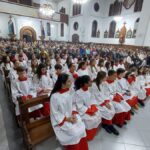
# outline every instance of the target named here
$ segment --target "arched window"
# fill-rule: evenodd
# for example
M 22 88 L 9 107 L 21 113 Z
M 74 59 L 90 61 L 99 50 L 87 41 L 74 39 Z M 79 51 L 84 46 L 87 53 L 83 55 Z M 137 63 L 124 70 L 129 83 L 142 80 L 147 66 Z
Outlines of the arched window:
M 135 7 L 134 8 L 134 12 L 140 12 L 142 9 L 143 4 L 143 0 L 136 0 Z
M 113 21 L 110 23 L 109 30 L 109 38 L 114 38 L 115 33 L 116 29 L 116 23 L 117 22 Z
M 73 16 L 81 14 L 81 4 L 74 4 L 73 7 Z
M 64 37 L 64 23 L 61 23 L 61 37 Z
M 94 22 L 93 20 L 92 27 L 92 32 L 91 36 L 94 37 L 96 37 L 98 24 L 96 20 Z
M 47 23 L 47 36 L 51 36 L 51 27 L 50 23 Z

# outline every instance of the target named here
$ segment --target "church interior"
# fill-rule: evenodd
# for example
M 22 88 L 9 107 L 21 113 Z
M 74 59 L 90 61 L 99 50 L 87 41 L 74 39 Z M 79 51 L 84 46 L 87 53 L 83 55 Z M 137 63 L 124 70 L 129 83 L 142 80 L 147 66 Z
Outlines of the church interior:
M 150 150 L 150 36 L 150 0 L 0 0 L 0 133 L 0 150 L 134 150 Z

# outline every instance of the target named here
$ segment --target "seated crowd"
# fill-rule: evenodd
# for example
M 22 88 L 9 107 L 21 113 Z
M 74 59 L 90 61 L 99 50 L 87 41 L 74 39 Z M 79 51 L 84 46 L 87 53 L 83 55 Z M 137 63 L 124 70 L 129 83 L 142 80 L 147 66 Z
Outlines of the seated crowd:
M 112 47 L 112 46 L 80 44 L 49 42 L 44 43 L 40 42 L 28 43 L 21 41 L 10 42 L 9 40 L 2 40 L 0 43 L 0 49 L 3 54 L 1 61 L 1 69 L 4 78 L 4 70 L 8 70 L 9 72 L 8 76 L 10 80 L 11 84 L 12 100 L 15 106 L 16 116 L 19 118 L 20 113 L 18 99 L 20 96 L 22 101 L 30 100 L 31 98 L 47 94 L 51 97 L 49 103 L 41 104 L 31 108 L 28 110 L 34 118 L 49 116 L 56 136 L 62 146 L 67 150 L 82 150 L 80 149 L 88 150 L 88 146 L 87 141 L 93 140 L 96 135 L 99 131 L 100 127 L 104 128 L 109 134 L 113 134 L 119 137 L 119 132 L 115 126 L 121 128 L 126 125 L 132 120 L 132 117 L 140 108 L 145 106 L 145 102 L 150 94 L 150 69 L 147 63 L 146 52 L 139 50 L 135 51 Z

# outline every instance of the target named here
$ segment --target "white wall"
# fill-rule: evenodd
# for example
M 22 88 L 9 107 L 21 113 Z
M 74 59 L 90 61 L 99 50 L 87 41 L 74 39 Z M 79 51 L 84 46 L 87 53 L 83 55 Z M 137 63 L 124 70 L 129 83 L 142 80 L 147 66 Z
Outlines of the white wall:
M 19 39 L 20 37 L 20 31 L 22 27 L 29 26 L 33 28 L 36 32 L 37 36 L 38 41 L 39 40 L 39 36 L 41 36 L 40 21 L 42 20 L 38 19 L 32 18 L 20 16 L 12 15 L 14 22 L 14 23 L 16 27 L 16 32 L 15 30 L 16 38 Z M 8 27 L 9 15 L 7 14 L 0 13 L 0 17 L 3 21 L 0 22 L 0 36 L 8 38 L 9 37 L 8 34 Z M 50 22 L 51 26 L 52 26 L 51 29 L 51 35 L 53 36 L 49 37 L 53 40 L 57 40 L 58 36 L 57 38 L 58 32 L 57 34 L 58 26 L 59 23 L 54 22 Z M 50 21 L 43 20 L 43 23 L 45 30 L 46 35 L 47 35 L 46 28 L 46 23 Z M 46 39 L 47 40 L 50 38 L 46 36 Z
M 74 34 L 78 34 L 80 38 L 80 42 L 89 42 L 104 43 L 119 44 L 119 39 L 112 38 L 108 38 L 106 39 L 103 37 L 106 30 L 109 31 L 109 26 L 110 22 L 114 20 L 114 17 L 110 17 L 108 16 L 110 4 L 114 2 L 116 0 L 88 0 L 88 2 L 82 6 L 82 11 L 80 15 L 76 16 L 72 16 L 72 10 L 73 4 L 72 0 L 63 0 L 57 3 L 52 3 L 54 8 L 58 12 L 61 8 L 62 7 L 66 8 L 66 12 L 69 16 L 69 25 L 64 24 L 64 37 L 60 37 L 60 23 L 58 22 L 54 22 L 50 21 L 50 22 L 53 27 L 51 30 L 52 35 L 51 38 L 52 40 L 67 41 L 71 41 L 72 39 L 72 35 Z M 123 25 L 124 22 L 126 22 L 126 26 L 127 30 L 131 29 L 132 31 L 134 28 L 134 26 L 136 19 L 140 17 L 140 21 L 137 32 L 137 37 L 134 39 L 126 39 L 125 44 L 130 45 L 150 45 L 149 39 L 150 31 L 150 12 L 149 8 L 150 4 L 150 0 L 144 0 L 142 12 L 134 13 L 134 5 L 129 9 L 124 9 L 126 8 L 122 7 L 122 12 L 121 14 L 122 20 L 117 22 L 117 25 L 116 30 L 121 29 Z M 34 28 L 37 33 L 38 40 L 41 33 L 40 28 L 40 19 L 36 19 L 28 17 L 23 17 L 15 15 L 13 16 L 16 26 L 16 30 L 17 38 L 19 38 L 19 33 L 21 28 L 25 26 L 30 26 Z M 12 7 L 12 4 L 7 4 L 7 7 L 6 4 L 2 6 L 0 6 L 0 11 L 4 10 L 11 11 L 17 9 L 16 12 L 20 14 L 27 12 L 28 16 L 29 15 L 37 16 L 37 10 L 34 9 L 29 11 L 21 6 Z M 0 21 L 0 36 L 7 37 L 8 37 L 8 27 L 9 15 L 1 13 L 0 14 L 0 18 L 4 21 Z M 95 19 L 98 23 L 98 30 L 100 30 L 100 38 L 91 38 L 92 23 Z M 94 11 L 94 5 L 97 1 L 100 5 L 100 10 L 97 12 Z M 79 27 L 77 31 L 76 32 L 73 28 L 74 22 L 78 22 L 79 23 Z M 46 32 L 46 23 L 49 21 L 43 20 L 43 23 L 45 27 L 45 34 Z M 33 0 L 44 3 L 45 0 Z M 46 40 L 50 39 L 46 36 Z M 122 1 L 124 0 L 120 0 L 118 1 Z M 33 15 L 32 11 L 34 11 Z M 22 7 L 23 9 L 20 8 Z M 28 8 L 31 9 L 33 8 Z

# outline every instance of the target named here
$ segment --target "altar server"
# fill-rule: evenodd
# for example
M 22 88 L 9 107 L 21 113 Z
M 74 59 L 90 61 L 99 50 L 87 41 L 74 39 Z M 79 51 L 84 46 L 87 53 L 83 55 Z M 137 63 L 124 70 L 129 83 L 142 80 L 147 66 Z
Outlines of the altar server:
M 105 130 L 109 133 L 114 133 L 115 135 L 119 135 L 119 132 L 114 128 L 113 123 L 112 121 L 115 114 L 115 110 L 112 102 L 106 94 L 104 93 L 103 88 L 103 84 L 106 80 L 106 72 L 102 71 L 100 71 L 97 76 L 95 80 L 93 81 L 92 86 L 90 89 L 93 98 L 91 99 L 95 99 L 97 101 L 97 105 L 102 115 L 102 125 Z
M 77 71 L 79 76 L 88 75 L 89 75 L 88 68 L 87 67 L 87 63 L 85 62 L 80 62 L 78 67 L 78 71 Z
M 21 100 L 25 101 L 30 99 L 34 97 L 36 97 L 36 91 L 33 85 L 31 80 L 28 78 L 27 73 L 25 68 L 21 66 L 22 67 L 18 67 L 17 70 L 18 78 L 13 82 L 12 86 L 11 90 L 12 88 L 12 98 L 15 105 L 16 115 L 17 116 L 19 116 L 20 115 L 19 106 L 17 98 L 20 97 L 21 97 Z M 35 111 L 43 107 L 42 105 L 38 105 L 38 106 L 33 107 L 35 108 L 31 108 L 30 107 L 29 112 L 31 112 Z M 35 117 L 40 115 L 40 114 L 38 111 L 37 114 L 35 113 L 36 116 L 33 117 Z
M 98 69 L 96 65 L 96 60 L 95 59 L 91 59 L 90 62 L 90 64 L 88 68 L 89 75 L 92 80 L 94 80 L 96 78 L 98 71 Z
M 64 146 L 65 150 L 88 150 L 88 145 L 86 139 L 85 125 L 84 124 L 81 119 L 79 115 L 76 111 L 75 107 L 73 107 L 73 96 L 70 91 L 71 84 L 71 80 L 69 79 L 69 75 L 65 74 L 60 74 L 62 75 L 59 75 L 51 94 L 50 100 L 51 112 L 50 118 L 51 118 L 52 125 L 57 138 L 61 144 L 62 145 Z
M 119 93 L 117 84 L 116 80 L 117 76 L 116 72 L 113 70 L 109 70 L 108 75 L 108 77 L 104 85 L 104 92 L 107 93 L 107 94 L 112 102 L 114 106 L 116 113 L 114 118 L 113 119 L 113 123 L 120 127 L 121 127 L 125 124 L 126 124 L 125 120 L 130 120 L 130 112 L 131 108 L 128 103 L 124 100 L 122 95 Z
M 136 94 L 129 89 L 129 85 L 128 81 L 124 78 L 125 76 L 125 70 L 121 68 L 120 67 L 117 71 L 117 81 L 119 94 L 120 92 L 123 96 L 123 99 L 132 107 L 136 109 L 137 109 L 138 105 L 137 107 L 138 102 L 138 98 Z
M 98 128 L 101 123 L 101 114 L 97 106 L 96 105 L 97 103 L 95 99 L 92 99 L 92 94 L 91 94 L 89 89 L 91 86 L 92 82 L 89 76 L 85 75 L 86 76 L 79 77 L 76 81 L 75 83 L 76 89 L 77 90 L 75 94 L 75 103 L 78 111 L 81 117 L 85 124 L 87 134 L 87 138 L 88 140 L 92 140 L 95 136 L 98 130 Z

